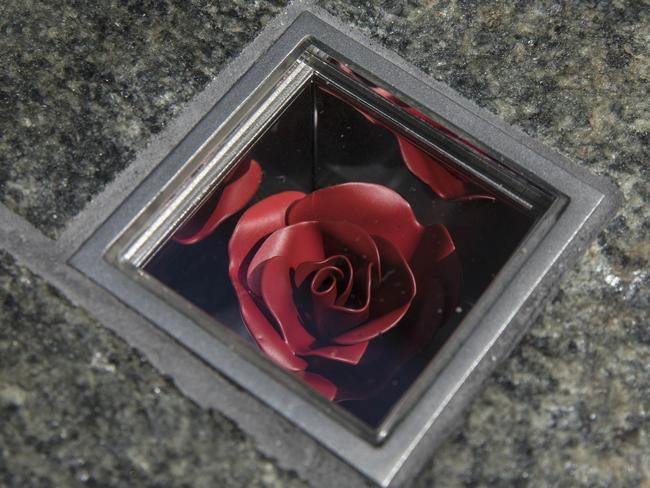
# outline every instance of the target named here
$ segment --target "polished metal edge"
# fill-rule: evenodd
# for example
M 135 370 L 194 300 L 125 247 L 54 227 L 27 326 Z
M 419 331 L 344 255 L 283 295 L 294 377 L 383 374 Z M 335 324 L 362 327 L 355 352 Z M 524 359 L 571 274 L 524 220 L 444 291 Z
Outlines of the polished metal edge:
M 192 178 L 186 178 L 179 187 L 174 188 L 173 200 L 162 206 L 141 226 L 142 230 L 118 257 L 120 261 L 128 262 L 136 267 L 142 267 L 151 255 L 171 233 L 178 227 L 195 205 L 206 197 L 214 187 L 215 182 L 219 182 L 236 161 L 247 149 L 251 141 L 266 128 L 273 115 L 283 107 L 302 89 L 313 74 L 313 69 L 298 60 L 284 75 L 281 81 L 270 91 L 262 94 L 256 93 L 257 98 L 266 97 L 249 117 L 248 117 L 233 131 L 225 137 L 221 136 L 222 128 L 214 132 L 188 161 L 187 166 L 193 173 Z M 176 177 L 169 183 L 174 183 Z

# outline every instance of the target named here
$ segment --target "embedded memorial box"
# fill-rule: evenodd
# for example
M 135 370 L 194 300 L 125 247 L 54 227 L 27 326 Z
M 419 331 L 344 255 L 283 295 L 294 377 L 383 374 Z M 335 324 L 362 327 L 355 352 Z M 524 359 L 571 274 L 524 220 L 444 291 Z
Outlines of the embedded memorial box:
M 284 102 L 256 114 L 265 123 L 247 140 L 239 139 L 245 149 L 224 164 L 228 170 L 205 185 L 208 194 L 183 210 L 181 218 L 163 224 L 161 240 L 146 246 L 135 267 L 152 278 L 151 287 L 165 286 L 199 313 L 214 320 L 213 328 L 225 328 L 256 349 L 289 376 L 340 407 L 357 426 L 375 439 L 389 431 L 385 422 L 395 417 L 397 405 L 408 405 L 409 387 L 415 382 L 554 199 L 528 181 L 493 173 L 487 176 L 472 161 L 490 159 L 476 147 L 388 91 L 364 79 L 345 64 L 310 45 L 286 73 L 308 68 L 309 74 L 296 86 L 282 85 Z M 178 184 L 186 187 L 202 175 L 197 172 Z M 165 208 L 171 210 L 176 201 L 172 198 Z
M 307 12 L 280 33 L 276 43 L 260 50 L 260 59 L 234 85 L 73 257 L 72 263 L 227 377 L 301 427 L 361 473 L 381 485 L 407 479 L 422 458 L 423 446 L 437 444 L 456 406 L 466 403 L 477 383 L 520 336 L 558 276 L 557 261 L 582 239 L 613 210 L 612 190 L 560 160 L 552 160 L 544 148 L 531 149 L 520 135 L 499 126 L 458 97 L 424 82 Z

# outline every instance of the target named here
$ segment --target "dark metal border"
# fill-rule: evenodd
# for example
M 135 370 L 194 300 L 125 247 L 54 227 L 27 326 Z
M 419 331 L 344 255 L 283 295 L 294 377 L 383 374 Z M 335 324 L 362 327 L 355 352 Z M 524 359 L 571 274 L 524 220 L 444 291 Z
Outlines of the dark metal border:
M 259 48 L 260 58 L 226 95 L 214 105 L 180 143 L 80 248 L 70 261 L 72 265 L 135 309 L 226 376 L 241 385 L 299 426 L 371 480 L 383 486 L 398 484 L 408 479 L 427 457 L 487 375 L 527 328 L 540 305 L 569 261 L 574 259 L 613 212 L 619 200 L 616 191 L 604 181 L 595 177 L 478 108 L 446 87 L 427 79 L 393 55 L 381 54 L 355 32 L 345 33 L 335 27 L 336 21 L 309 7 L 293 7 L 294 21 L 278 33 L 276 42 L 264 53 L 264 45 Z M 428 111 L 437 115 L 484 147 L 508 160 L 517 162 L 517 170 L 535 177 L 569 199 L 558 218 L 538 229 L 539 239 L 520 249 L 509 272 L 499 287 L 491 287 L 481 300 L 488 305 L 474 308 L 464 321 L 481 325 L 469 327 L 450 344 L 448 360 L 416 404 L 380 447 L 370 444 L 334 420 L 322 409 L 291 391 L 287 386 L 232 350 L 230 345 L 217 339 L 167 303 L 149 292 L 102 258 L 111 242 L 159 192 L 161 187 L 174 176 L 201 145 L 269 74 L 284 63 L 291 52 L 306 39 L 322 44 L 343 57 L 370 77 L 378 78 Z

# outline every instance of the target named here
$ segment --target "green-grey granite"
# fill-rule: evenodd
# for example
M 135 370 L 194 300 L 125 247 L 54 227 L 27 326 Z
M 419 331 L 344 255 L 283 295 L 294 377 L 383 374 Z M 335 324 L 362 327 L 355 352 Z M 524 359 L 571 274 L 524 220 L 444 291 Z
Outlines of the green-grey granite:
M 324 8 L 471 99 L 598 174 L 610 176 L 625 195 L 624 208 L 561 283 L 561 291 L 473 403 L 461 428 L 432 455 L 415 486 L 650 487 L 650 5 L 646 2 L 531 2 L 403 0 L 382 1 L 320 0 Z M 52 236 L 117 172 L 218 70 L 279 7 L 265 2 L 147 2 L 139 12 L 135 3 L 101 2 L 58 5 L 8 0 L 1 6 L 2 47 L 0 139 L 2 200 Z M 299 483 L 256 453 L 251 441 L 220 416 L 197 409 L 124 344 L 96 324 L 84 312 L 69 305 L 53 289 L 3 256 L 0 374 L 0 483 L 15 486 L 82 483 L 94 478 L 99 486 L 128 484 L 131 475 L 140 484 L 178 486 L 195 481 L 187 473 L 194 472 L 223 486 Z M 168 431 L 179 436 L 179 445 L 164 442 Z M 113 429 L 123 422 L 128 435 Z
M 73 306 L 48 284 L 18 264 L 4 252 L 0 252 L 0 426 L 0 487 L 144 486 L 215 487 L 299 487 L 305 485 L 292 475 L 281 471 L 258 453 L 251 441 L 228 420 L 215 412 L 202 410 L 182 395 L 169 380 L 163 377 L 122 340 L 97 323 L 83 310 Z
M 462 94 L 593 171 L 611 177 L 625 195 L 624 207 L 580 262 L 562 281 L 561 292 L 506 362 L 497 371 L 473 405 L 461 429 L 436 452 L 420 476 L 417 486 L 455 487 L 474 486 L 650 487 L 650 20 L 649 2 L 530 2 L 414 1 L 358 2 L 320 0 L 322 6 Z
M 227 61 L 237 54 L 285 4 L 286 0 L 265 0 L 230 2 L 203 0 L 169 0 L 165 1 L 115 0 L 88 2 L 82 0 L 48 1 L 3 0 L 0 11 L 0 200 L 50 236 L 55 236 L 71 218 L 121 170 L 130 163 L 152 135 L 158 133 L 182 108 L 184 103 L 201 91 Z

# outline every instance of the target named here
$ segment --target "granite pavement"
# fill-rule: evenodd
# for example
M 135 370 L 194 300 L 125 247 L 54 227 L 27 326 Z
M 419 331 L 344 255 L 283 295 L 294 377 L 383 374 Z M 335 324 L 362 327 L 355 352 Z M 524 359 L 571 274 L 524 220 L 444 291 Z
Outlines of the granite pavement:
M 500 366 L 470 408 L 462 426 L 433 454 L 414 486 L 650 487 L 650 3 L 642 1 L 529 2 L 433 0 L 372 1 L 320 0 L 322 7 L 483 107 L 594 172 L 611 178 L 624 194 L 624 207 L 574 268 L 563 277 L 560 293 L 544 310 L 522 342 Z M 127 1 L 47 3 L 7 0 L 0 7 L 0 200 L 53 238 L 145 145 L 282 6 L 282 2 Z M 125 343 L 97 324 L 85 311 L 69 303 L 51 286 L 2 253 L 0 271 L 0 483 L 9 486 L 305 486 L 305 482 L 257 453 L 254 443 L 225 418 L 195 406 Z

